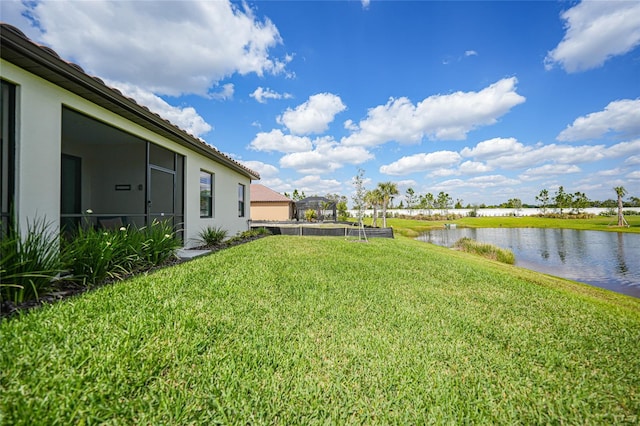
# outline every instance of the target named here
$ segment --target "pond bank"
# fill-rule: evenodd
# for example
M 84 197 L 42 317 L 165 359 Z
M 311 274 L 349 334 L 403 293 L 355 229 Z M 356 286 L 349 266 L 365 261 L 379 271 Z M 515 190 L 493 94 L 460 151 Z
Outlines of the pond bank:
M 418 240 L 444 246 L 450 247 L 461 238 L 471 238 L 480 242 L 492 244 L 514 252 L 516 259 L 516 265 L 537 271 L 570 279 L 640 298 L 640 260 L 637 255 L 640 251 L 640 235 L 626 233 L 612 233 L 566 229 L 514 228 L 447 228 L 430 230 L 421 235 Z

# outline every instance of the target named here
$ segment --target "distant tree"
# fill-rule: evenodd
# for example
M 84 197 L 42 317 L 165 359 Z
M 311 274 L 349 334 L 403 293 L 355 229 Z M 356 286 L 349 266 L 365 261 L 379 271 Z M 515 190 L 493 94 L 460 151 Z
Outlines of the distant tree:
M 425 209 L 428 211 L 428 215 L 431 215 L 432 211 L 432 210 L 435 206 L 435 198 L 433 194 L 431 193 L 426 193 L 428 194 L 421 195 L 419 198 L 419 205 L 421 209 Z
M 589 206 L 590 201 L 584 192 L 577 192 L 573 194 L 572 201 L 572 207 L 575 212 L 579 214 L 580 213 Z
M 448 194 L 441 191 L 438 195 L 436 199 L 436 206 L 440 209 L 447 213 L 452 204 L 452 199 Z
M 456 209 L 461 209 L 464 207 L 462 206 L 463 200 L 461 199 L 457 199 L 455 204 L 454 207 Z
M 640 198 L 634 196 L 630 196 L 632 197 L 629 197 L 630 201 L 630 207 L 640 207 Z
M 567 194 L 564 190 L 563 186 L 560 186 L 556 192 L 554 199 L 556 206 L 559 210 L 560 214 L 563 214 L 563 210 L 569 207 L 571 202 L 571 195 Z
M 624 226 L 625 224 L 625 220 L 623 214 L 623 203 L 622 199 L 627 193 L 626 189 L 621 186 L 614 187 L 614 189 L 615 193 L 616 191 L 617 197 L 618 217 L 617 226 Z
M 549 205 L 550 198 L 549 197 L 549 193 L 547 189 L 544 189 L 540 191 L 540 193 L 534 198 L 540 203 L 539 207 L 543 214 L 545 214 L 547 209 Z
M 398 188 L 396 183 L 388 181 L 390 182 L 383 182 L 378 184 L 378 188 L 382 195 L 383 228 L 387 228 L 386 219 L 386 215 L 387 209 L 389 205 L 392 201 L 394 196 L 399 194 Z
M 366 207 L 366 202 L 365 198 L 367 190 L 364 186 L 364 175 L 365 171 L 359 167 L 357 175 L 353 178 L 353 182 L 355 189 L 355 193 L 352 198 L 354 206 L 357 211 L 358 225 L 359 223 L 360 230 L 364 236 L 366 242 L 366 235 L 364 232 L 364 226 L 363 221 L 364 211 Z
M 340 202 L 345 202 L 345 204 L 348 200 L 346 196 L 335 193 L 334 194 L 330 193 L 329 193 L 325 195 L 325 199 L 326 198 L 336 203 L 336 204 Z
M 325 220 L 327 216 L 327 212 L 333 213 L 332 209 L 331 208 L 335 203 L 331 200 L 328 200 L 320 202 L 322 210 L 319 219 L 324 220 Z M 335 218 L 332 219 L 335 220 Z
M 514 212 L 515 214 L 522 209 L 522 201 L 518 198 L 512 198 L 514 199 L 509 199 L 507 204 L 508 206 L 508 208 L 510 208 L 514 209 Z
M 295 188 L 292 194 L 285 192 L 284 195 L 294 201 L 299 201 L 307 197 L 306 196 L 303 190 L 300 192 L 296 189 Z
M 417 197 L 414 190 L 410 186 L 406 191 L 405 195 L 406 207 L 409 211 L 410 216 L 412 211 L 412 210 L 415 206 L 417 199 Z
M 379 188 L 375 188 L 375 189 L 367 191 L 365 195 L 365 201 L 367 206 L 373 210 L 373 215 L 372 226 L 377 227 L 378 208 L 382 206 L 383 201 L 383 197 L 381 192 L 380 192 Z
M 337 214 L 338 216 L 338 220 L 342 221 L 346 221 L 348 219 L 349 215 L 348 209 L 347 202 L 346 200 L 341 200 L 336 203 Z

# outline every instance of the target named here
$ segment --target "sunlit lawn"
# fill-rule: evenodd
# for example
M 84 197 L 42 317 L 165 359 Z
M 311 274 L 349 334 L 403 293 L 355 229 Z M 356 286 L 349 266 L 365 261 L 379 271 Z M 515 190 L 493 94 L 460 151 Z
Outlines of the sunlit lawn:
M 640 419 L 640 300 L 410 240 L 372 239 L 370 243 L 349 242 L 341 238 L 325 238 L 273 236 L 142 276 L 0 323 L 0 424 L 311 424 L 318 423 L 395 424 L 537 424 L 541 423 L 590 424 L 637 423 Z
M 640 233 L 640 215 L 624 216 L 630 227 L 617 227 L 617 217 L 605 217 L 599 216 L 589 219 L 559 219 L 528 216 L 514 217 L 466 217 L 449 221 L 427 221 L 423 220 L 387 218 L 387 226 L 393 227 L 395 232 L 405 236 L 414 237 L 430 229 L 441 228 L 447 223 L 467 227 L 490 228 L 504 227 L 517 228 L 531 227 L 536 228 L 560 228 L 569 229 Z M 364 222 L 369 225 L 373 222 L 371 218 L 365 218 Z M 383 223 L 378 218 L 378 227 Z

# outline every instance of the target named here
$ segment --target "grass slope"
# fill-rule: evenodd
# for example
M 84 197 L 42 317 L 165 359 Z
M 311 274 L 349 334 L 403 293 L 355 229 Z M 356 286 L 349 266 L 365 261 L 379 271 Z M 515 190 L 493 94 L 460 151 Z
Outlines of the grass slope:
M 565 423 L 592 424 L 637 423 L 640 410 L 640 356 L 640 300 L 414 241 L 376 239 L 367 244 L 327 238 L 277 236 L 263 239 L 142 276 L 0 323 L 0 424 L 76 424 L 105 422 L 111 424 L 291 424 L 338 423 L 400 424 L 447 423 Z

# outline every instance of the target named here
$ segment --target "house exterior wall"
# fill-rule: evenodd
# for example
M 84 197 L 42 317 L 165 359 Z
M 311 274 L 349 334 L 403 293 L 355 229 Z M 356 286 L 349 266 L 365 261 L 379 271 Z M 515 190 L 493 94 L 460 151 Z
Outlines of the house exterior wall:
M 291 203 L 285 202 L 257 202 L 255 201 L 251 203 L 251 219 L 254 220 L 277 221 L 286 221 L 291 219 Z
M 37 218 L 44 218 L 55 226 L 60 226 L 60 194 L 62 118 L 63 105 L 148 141 L 185 156 L 184 185 L 184 212 L 185 246 L 194 245 L 199 231 L 205 226 L 221 226 L 231 235 L 248 229 L 250 197 L 250 178 L 239 173 L 215 161 L 155 133 L 2 59 L 0 65 L 1 77 L 16 86 L 16 176 L 15 207 L 19 223 L 24 231 L 27 222 Z M 215 174 L 214 218 L 200 218 L 199 203 L 199 174 L 201 168 Z M 238 217 L 238 184 L 245 184 L 245 217 Z

